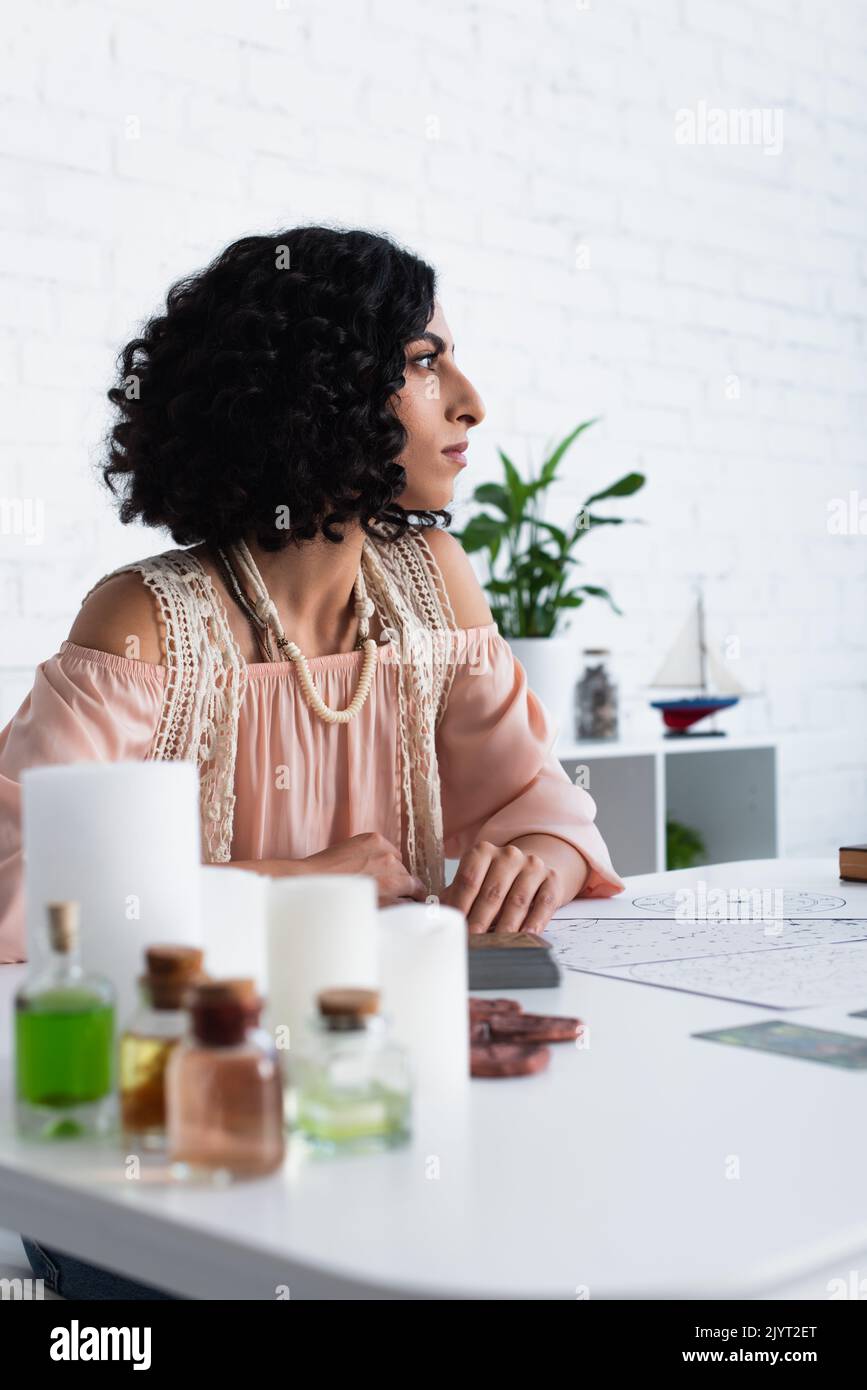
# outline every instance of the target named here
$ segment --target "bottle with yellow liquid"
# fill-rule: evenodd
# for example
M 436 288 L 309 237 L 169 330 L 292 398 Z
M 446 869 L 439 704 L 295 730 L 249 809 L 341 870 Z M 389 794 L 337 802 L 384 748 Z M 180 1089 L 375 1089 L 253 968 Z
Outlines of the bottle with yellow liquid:
M 119 1053 L 121 1125 L 125 1141 L 145 1151 L 164 1152 L 167 1144 L 166 1129 L 165 1074 L 171 1052 L 183 1036 L 187 1026 L 185 1003 L 189 988 L 202 979 L 203 952 L 196 948 L 159 945 L 146 949 L 147 972 L 139 978 L 140 1000 L 138 1011 L 121 1037 Z

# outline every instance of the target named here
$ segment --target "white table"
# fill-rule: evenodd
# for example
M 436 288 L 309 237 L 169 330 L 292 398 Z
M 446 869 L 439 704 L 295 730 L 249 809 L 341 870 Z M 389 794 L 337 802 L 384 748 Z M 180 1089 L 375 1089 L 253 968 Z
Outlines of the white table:
M 471 1082 L 467 1111 L 429 1124 L 406 1149 L 383 1155 L 314 1162 L 290 1156 L 280 1174 L 222 1191 L 169 1187 L 124 1178 L 121 1154 L 87 1145 L 33 1146 L 14 1137 L 8 1113 L 8 1021 L 1 1034 L 6 1055 L 0 1127 L 0 1223 L 137 1279 L 202 1299 L 273 1299 L 280 1285 L 294 1298 L 521 1297 L 559 1298 L 827 1297 L 827 1280 L 866 1266 L 867 1075 L 690 1039 L 690 1032 L 768 1017 L 769 1011 L 585 974 L 566 973 L 562 988 L 516 995 L 529 1010 L 576 1013 L 591 1025 L 589 1050 L 554 1045 L 549 1072 L 533 1078 Z M 702 880 L 716 886 L 841 888 L 831 861 L 757 861 L 629 879 L 627 895 Z M 797 1018 L 839 1027 L 845 1012 L 800 1011 Z M 0 990 L 8 1001 L 24 967 L 1 967 Z M 740 1161 L 740 1178 L 726 1177 L 731 1155 Z M 845 1031 L 867 1031 L 864 1021 L 848 1019 Z M 592 904 L 583 902 L 576 915 L 591 915 Z

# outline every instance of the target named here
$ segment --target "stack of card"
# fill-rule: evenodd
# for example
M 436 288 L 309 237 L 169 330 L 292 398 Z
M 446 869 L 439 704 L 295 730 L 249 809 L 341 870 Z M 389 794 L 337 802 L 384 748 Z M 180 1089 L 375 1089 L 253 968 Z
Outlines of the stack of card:
M 867 881 L 867 844 L 840 847 L 839 852 L 840 878 L 846 880 Z
M 560 984 L 561 970 L 551 956 L 549 944 L 535 933 L 527 932 L 511 933 L 490 932 L 468 935 L 469 955 L 469 990 L 501 989 L 550 988 Z

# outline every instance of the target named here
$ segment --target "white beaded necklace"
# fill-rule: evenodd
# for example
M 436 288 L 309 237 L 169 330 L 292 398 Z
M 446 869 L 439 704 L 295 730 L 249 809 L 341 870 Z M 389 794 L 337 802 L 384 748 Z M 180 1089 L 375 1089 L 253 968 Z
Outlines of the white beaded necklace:
M 276 608 L 246 543 L 242 540 L 227 547 L 241 574 L 249 584 L 255 596 L 251 607 L 237 584 L 233 586 L 243 605 L 262 629 L 274 632 L 278 649 L 295 663 L 305 699 L 311 709 L 327 724 L 348 723 L 362 708 L 370 692 L 377 662 L 378 650 L 376 641 L 369 637 L 369 620 L 374 612 L 374 604 L 368 596 L 361 565 L 354 583 L 354 609 L 359 622 L 359 636 L 356 646 L 364 650 L 364 661 L 354 696 L 345 710 L 334 710 L 325 703 L 313 682 L 306 658 L 298 646 L 286 638 Z M 219 554 L 233 579 L 237 578 L 225 553 L 220 549 Z

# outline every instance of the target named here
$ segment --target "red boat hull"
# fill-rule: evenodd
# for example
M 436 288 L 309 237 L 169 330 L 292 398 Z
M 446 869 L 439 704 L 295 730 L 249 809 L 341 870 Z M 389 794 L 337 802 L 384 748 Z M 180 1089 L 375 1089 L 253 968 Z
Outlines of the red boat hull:
M 703 700 L 697 699 L 674 701 L 652 701 L 653 707 L 660 709 L 666 726 L 676 732 L 682 733 L 702 719 L 722 709 L 728 708 L 737 703 L 739 697 L 723 697 L 723 698 Z

